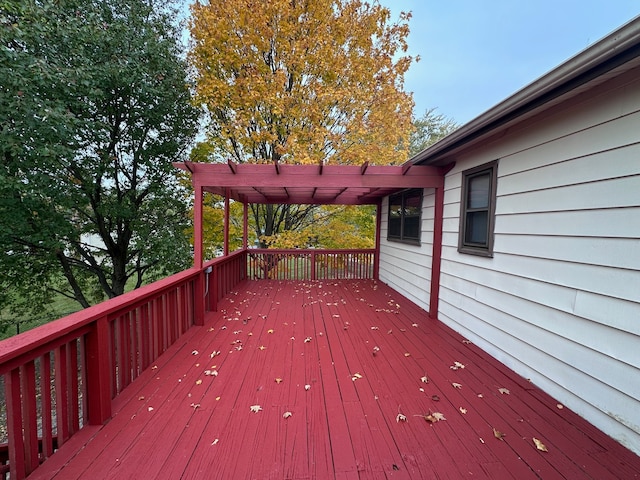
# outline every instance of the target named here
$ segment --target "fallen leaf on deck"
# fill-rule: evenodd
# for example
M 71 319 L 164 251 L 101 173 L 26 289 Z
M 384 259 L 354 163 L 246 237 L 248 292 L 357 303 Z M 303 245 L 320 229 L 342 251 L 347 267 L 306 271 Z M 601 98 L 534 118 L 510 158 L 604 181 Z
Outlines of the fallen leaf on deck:
M 377 346 L 374 346 L 373 349 L 373 355 L 375 356 L 380 350 L 381 349 Z
M 259 405 L 252 405 L 254 406 L 250 406 L 250 411 L 256 413 L 257 413 L 262 410 L 262 407 Z
M 461 414 L 465 414 L 467 413 L 467 409 L 462 407 L 459 407 L 459 412 L 460 410 Z
M 556 405 L 558 409 L 562 409 L 565 407 L 561 404 L 559 403 Z
M 405 357 L 410 357 L 411 355 L 411 354 L 407 352 L 405 353 L 404 354 Z
M 217 444 L 219 441 L 219 440 L 217 437 L 211 444 L 212 446 Z
M 422 378 L 421 376 L 421 382 L 426 383 L 428 383 L 428 378 L 425 374 Z
M 310 337 L 306 337 L 304 341 L 304 343 L 308 343 L 312 341 L 312 338 Z
M 538 439 L 534 437 L 533 439 L 532 439 L 537 449 L 541 451 L 548 452 L 548 450 L 546 446 Z
M 359 379 L 363 378 L 361 374 L 357 373 L 356 373 L 352 375 L 352 381 L 356 381 L 354 380 Z
M 144 396 L 140 396 L 139 395 L 138 400 L 143 400 L 146 398 Z
M 404 415 L 400 413 L 399 412 L 396 418 L 396 420 L 399 424 L 400 421 L 405 422 L 407 421 L 407 417 Z
M 473 343 L 471 341 L 467 339 L 463 339 L 462 342 L 464 344 L 469 344 Z
M 150 412 L 154 410 L 154 408 L 150 406 L 148 408 L 148 412 Z
M 200 353 L 196 350 L 194 350 L 190 353 L 193 355 L 197 355 Z
M 453 387 L 457 389 L 461 389 L 462 385 L 458 383 L 453 382 L 452 385 Z
M 478 394 L 477 397 L 479 398 L 483 398 L 483 394 Z
M 438 412 L 430 412 L 427 414 L 422 416 L 427 422 L 431 423 L 435 423 L 442 420 L 446 420 L 446 419 L 442 413 Z
M 311 386 L 312 385 L 306 384 L 304 387 L 306 391 L 310 390 Z
M 503 441 L 503 437 L 507 435 L 503 433 L 494 428 L 493 429 L 494 437 L 502 441 Z
M 194 410 L 200 407 L 200 404 L 191 403 L 191 405 L 190 405 Z
M 153 370 L 158 369 L 158 367 L 159 366 L 155 365 L 150 368 Z
M 379 330 L 379 327 L 375 326 L 373 326 L 372 325 L 371 330 Z
M 217 396 L 215 400 L 218 401 L 222 398 L 219 396 L 218 397 Z
M 274 330 L 272 329 L 270 329 L 266 332 L 269 334 L 273 334 L 274 332 Z
M 506 388 L 499 388 L 498 390 L 501 394 L 505 394 L 509 395 L 510 393 L 510 391 Z
M 454 370 L 463 369 L 465 368 L 465 365 L 461 363 L 456 361 L 455 363 L 454 361 L 454 365 L 450 366 L 450 369 Z
M 413 323 L 412 326 L 413 327 L 418 327 L 419 325 L 417 323 Z
M 218 355 L 220 355 L 220 351 L 215 351 L 210 354 L 210 358 L 212 358 Z
M 207 376 L 217 376 L 218 374 L 219 373 L 215 370 L 205 370 L 204 373 Z
M 263 345 L 259 346 L 258 349 L 262 351 L 266 349 L 267 348 Z
M 283 418 L 286 419 L 292 416 L 292 412 L 288 411 L 283 414 Z
M 389 330 L 388 330 L 387 334 L 392 334 L 392 329 L 391 329 Z
M 275 382 L 278 384 L 282 383 L 283 379 L 278 377 L 279 378 L 275 378 Z
M 197 385 L 203 384 L 202 383 L 202 381 L 203 380 L 199 379 L 194 383 Z

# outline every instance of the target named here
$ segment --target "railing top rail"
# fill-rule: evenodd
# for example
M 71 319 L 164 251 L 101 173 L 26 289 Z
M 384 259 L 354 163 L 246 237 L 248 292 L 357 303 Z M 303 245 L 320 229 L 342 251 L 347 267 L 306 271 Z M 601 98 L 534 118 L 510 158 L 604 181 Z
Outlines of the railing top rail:
M 247 250 L 248 254 L 255 253 L 271 253 L 294 254 L 304 254 L 308 253 L 325 254 L 343 254 L 366 253 L 375 253 L 376 249 L 308 249 L 295 249 L 297 248 L 289 249 L 265 248 L 252 248 Z
M 79 330 L 98 319 L 132 307 L 134 305 L 156 296 L 161 292 L 170 289 L 199 275 L 200 269 L 191 268 L 144 286 L 132 291 L 71 314 L 52 322 L 40 326 L 4 340 L 0 341 L 0 366 L 6 362 L 49 343 L 55 343 L 59 339 Z

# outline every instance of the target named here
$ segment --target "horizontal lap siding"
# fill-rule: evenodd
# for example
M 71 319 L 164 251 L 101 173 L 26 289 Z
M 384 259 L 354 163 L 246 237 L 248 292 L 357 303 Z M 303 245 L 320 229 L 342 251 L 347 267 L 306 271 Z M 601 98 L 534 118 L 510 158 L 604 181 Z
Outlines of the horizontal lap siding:
M 421 246 L 400 243 L 387 240 L 388 214 L 388 198 L 383 202 L 382 209 L 380 263 L 380 280 L 401 293 L 427 311 L 429 310 L 429 303 L 433 240 L 435 195 L 433 189 L 425 189 L 423 193 Z
M 440 318 L 513 369 L 580 413 L 588 420 L 636 452 L 640 452 L 640 384 L 632 379 L 640 378 L 640 178 L 640 82 L 637 70 L 570 100 L 568 106 L 512 129 L 510 133 L 460 158 L 446 179 L 441 287 Z M 494 259 L 463 255 L 457 252 L 461 171 L 499 158 Z

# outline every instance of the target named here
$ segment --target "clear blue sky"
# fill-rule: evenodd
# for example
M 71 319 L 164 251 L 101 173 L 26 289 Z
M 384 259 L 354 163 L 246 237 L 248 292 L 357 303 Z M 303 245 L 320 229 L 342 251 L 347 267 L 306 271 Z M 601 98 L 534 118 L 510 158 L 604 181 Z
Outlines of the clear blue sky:
M 420 117 L 426 109 L 436 107 L 438 112 L 462 124 L 471 120 L 633 18 L 640 14 L 640 0 L 380 0 L 381 4 L 391 8 L 393 20 L 397 18 L 400 11 L 411 11 L 413 16 L 410 23 L 409 54 L 421 56 L 421 61 L 413 65 L 405 78 L 405 90 L 414 92 L 415 114 Z

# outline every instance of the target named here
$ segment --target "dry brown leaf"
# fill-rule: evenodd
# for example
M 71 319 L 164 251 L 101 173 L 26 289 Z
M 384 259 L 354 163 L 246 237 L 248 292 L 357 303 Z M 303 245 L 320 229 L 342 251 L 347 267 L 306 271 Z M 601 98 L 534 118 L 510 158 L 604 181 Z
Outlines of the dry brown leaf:
M 493 429 L 494 437 L 502 441 L 503 441 L 503 437 L 507 435 L 494 428 Z
M 465 414 L 467 413 L 467 409 L 462 407 L 459 407 L 459 412 L 460 410 L 461 414 Z
M 257 413 L 262 410 L 262 407 L 259 405 L 254 405 L 250 406 L 250 411 L 256 413 Z
M 273 334 L 274 332 L 274 330 L 272 329 L 270 329 L 266 332 L 269 334 Z
M 282 383 L 283 379 L 278 377 L 279 378 L 275 378 L 275 382 L 278 384 Z
M 405 422 L 407 421 L 407 417 L 404 415 L 400 413 L 399 412 L 396 418 L 396 420 L 399 424 L 400 421 Z
M 510 393 L 509 389 L 505 388 L 499 388 L 498 390 L 501 394 L 505 394 L 509 395 Z
M 360 373 L 356 373 L 352 375 L 352 381 L 356 381 L 355 380 L 363 378 L 361 374 Z
M 538 439 L 534 437 L 533 439 L 532 439 L 537 449 L 541 451 L 548 452 L 548 450 L 546 446 Z
M 262 345 L 258 347 L 259 350 L 263 351 L 267 348 L 263 345 Z
M 310 390 L 311 386 L 312 385 L 306 384 L 304 387 L 304 388 L 306 391 Z
M 565 407 L 561 404 L 559 403 L 556 405 L 558 409 L 562 409 Z
M 446 420 L 446 419 L 442 413 L 438 412 L 430 412 L 427 414 L 422 416 L 427 422 L 431 423 L 435 423 L 442 420 Z
M 462 385 L 459 383 L 454 382 L 453 381 L 452 386 L 457 389 L 461 389 Z
M 197 385 L 203 384 L 202 383 L 202 381 L 203 380 L 199 379 L 194 383 Z
M 405 357 L 410 357 L 411 355 L 411 354 L 407 352 L 405 353 L 404 354 Z
M 194 350 L 190 353 L 193 355 L 197 355 L 200 353 L 196 350 Z
M 292 416 L 292 412 L 288 411 L 283 414 L 283 418 L 286 419 Z
M 219 440 L 217 437 L 211 444 L 212 446 L 217 444 L 219 441 Z
M 426 383 L 428 383 L 428 378 L 425 374 L 421 379 L 420 378 L 421 382 Z
M 454 370 L 463 369 L 465 368 L 465 365 L 457 361 L 456 360 L 452 366 L 450 366 L 450 369 Z

